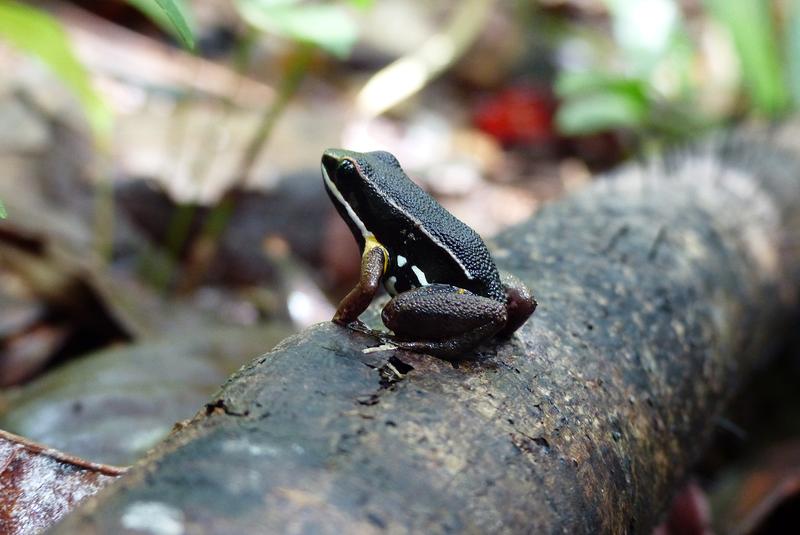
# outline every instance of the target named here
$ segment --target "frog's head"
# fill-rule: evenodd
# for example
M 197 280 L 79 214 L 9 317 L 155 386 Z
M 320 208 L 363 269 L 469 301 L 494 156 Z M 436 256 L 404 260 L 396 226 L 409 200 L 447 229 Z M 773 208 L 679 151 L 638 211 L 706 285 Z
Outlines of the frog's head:
M 364 188 L 375 187 L 384 180 L 402 171 L 397 160 L 390 152 L 378 151 L 363 153 L 341 149 L 328 149 L 322 155 L 322 171 L 328 188 L 334 187 L 347 197 L 345 192 L 357 189 L 362 192 Z
M 359 243 L 363 245 L 363 240 L 376 232 L 381 217 L 385 215 L 389 194 L 386 187 L 387 181 L 391 181 L 397 174 L 402 172 L 398 162 L 394 156 L 387 152 L 382 151 L 362 153 L 340 149 L 328 149 L 323 153 L 321 167 L 326 189 L 339 212 L 348 224 Z

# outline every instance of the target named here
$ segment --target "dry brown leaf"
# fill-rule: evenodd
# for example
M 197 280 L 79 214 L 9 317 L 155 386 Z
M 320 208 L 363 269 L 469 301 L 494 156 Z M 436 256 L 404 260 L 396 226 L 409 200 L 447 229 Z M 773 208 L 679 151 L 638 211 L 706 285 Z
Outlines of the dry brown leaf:
M 0 534 L 17 535 L 39 533 L 58 521 L 84 499 L 94 494 L 123 473 L 126 469 L 87 461 L 27 440 L 22 437 L 0 430 L 0 518 Z

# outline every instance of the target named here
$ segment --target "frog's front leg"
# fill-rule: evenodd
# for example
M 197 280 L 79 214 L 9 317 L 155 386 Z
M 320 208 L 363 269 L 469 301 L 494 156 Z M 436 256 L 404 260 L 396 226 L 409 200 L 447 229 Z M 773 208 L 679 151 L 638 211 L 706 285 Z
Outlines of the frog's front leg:
M 391 300 L 382 310 L 382 321 L 396 334 L 390 341 L 402 348 L 426 353 L 445 358 L 457 357 L 494 335 L 504 327 L 507 317 L 505 304 L 489 298 L 483 297 L 453 286 L 441 284 L 433 284 L 402 293 Z
M 366 310 L 377 292 L 388 261 L 388 253 L 381 245 L 367 247 L 362 256 L 360 278 L 357 284 L 340 302 L 333 318 L 334 322 L 343 325 L 347 325 L 357 321 L 359 316 Z

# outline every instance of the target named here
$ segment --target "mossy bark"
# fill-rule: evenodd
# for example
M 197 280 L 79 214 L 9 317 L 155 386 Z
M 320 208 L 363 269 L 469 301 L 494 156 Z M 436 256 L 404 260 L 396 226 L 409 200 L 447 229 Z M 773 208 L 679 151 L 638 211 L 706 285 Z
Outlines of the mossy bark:
M 649 533 L 700 451 L 725 403 L 749 372 L 765 360 L 782 340 L 797 305 L 800 276 L 800 134 L 788 127 L 735 134 L 650 164 L 630 166 L 571 197 L 546 207 L 529 221 L 500 235 L 490 246 L 501 268 L 511 271 L 532 287 L 540 305 L 533 317 L 510 341 L 487 344 L 456 365 L 428 356 L 379 347 L 376 340 L 331 324 L 321 324 L 287 340 L 233 375 L 210 404 L 127 475 L 57 527 L 56 533 L 118 533 L 135 526 L 145 510 L 150 521 L 180 527 L 187 533 L 351 533 L 355 532 L 478 533 Z

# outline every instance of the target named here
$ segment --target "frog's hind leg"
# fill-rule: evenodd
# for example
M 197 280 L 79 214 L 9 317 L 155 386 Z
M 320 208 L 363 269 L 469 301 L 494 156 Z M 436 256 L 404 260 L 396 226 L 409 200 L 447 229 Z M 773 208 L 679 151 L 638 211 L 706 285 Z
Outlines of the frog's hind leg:
M 506 304 L 507 312 L 507 320 L 506 324 L 498 334 L 501 336 L 509 336 L 525 323 L 535 310 L 537 306 L 537 303 L 528 287 L 519 279 L 515 276 L 507 272 L 501 272 L 501 281 L 505 290 L 507 298 Z
M 426 353 L 445 358 L 458 357 L 500 331 L 506 323 L 506 313 L 505 304 L 488 298 L 477 295 L 460 288 L 441 284 L 434 284 L 399 294 L 383 308 L 382 318 L 385 325 L 396 334 L 390 341 L 402 348 Z

